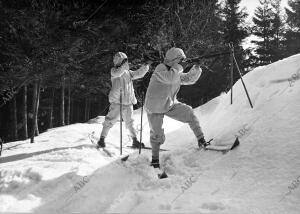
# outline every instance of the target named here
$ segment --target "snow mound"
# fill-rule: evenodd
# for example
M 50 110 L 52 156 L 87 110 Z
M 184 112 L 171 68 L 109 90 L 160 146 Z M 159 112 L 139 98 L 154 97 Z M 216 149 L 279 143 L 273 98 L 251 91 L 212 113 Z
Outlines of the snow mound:
M 56 212 L 60 213 L 79 212 L 109 212 L 166 213 L 279 213 L 299 213 L 300 209 L 300 160 L 299 156 L 300 152 L 300 53 L 272 64 L 254 69 L 243 77 L 254 108 L 251 108 L 241 81 L 236 82 L 233 88 L 233 105 L 230 104 L 230 93 L 223 94 L 200 107 L 194 109 L 203 129 L 206 139 L 212 138 L 221 145 L 231 142 L 238 136 L 241 144 L 234 150 L 224 154 L 218 152 L 197 150 L 196 140 L 188 125 L 173 120 L 167 117 L 163 118 L 166 141 L 161 147 L 169 150 L 160 154 L 161 167 L 169 174 L 167 179 L 157 180 L 157 171 L 149 166 L 151 151 L 143 150 L 141 155 L 125 147 L 131 143 L 124 126 L 123 141 L 123 154 L 131 154 L 127 162 L 120 162 L 119 125 L 114 125 L 107 138 L 107 148 L 111 153 L 110 157 L 102 150 L 97 150 L 89 137 L 93 132 L 95 137 L 99 137 L 104 117 L 98 117 L 85 124 L 78 124 L 52 129 L 38 136 L 34 145 L 26 141 L 14 142 L 5 147 L 1 159 L 0 180 L 0 212 Z M 149 125 L 144 112 L 143 119 L 143 142 L 149 146 Z M 136 110 L 134 114 L 136 130 L 140 130 L 140 110 Z

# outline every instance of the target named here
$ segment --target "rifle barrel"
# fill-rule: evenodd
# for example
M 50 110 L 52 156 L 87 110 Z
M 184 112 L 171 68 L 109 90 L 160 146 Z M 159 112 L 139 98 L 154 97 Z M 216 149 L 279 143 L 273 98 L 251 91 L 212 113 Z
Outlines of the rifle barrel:
M 189 58 L 185 60 L 185 62 L 190 63 L 198 62 L 199 60 L 204 59 L 212 58 L 224 55 L 230 54 L 232 52 L 228 51 L 227 52 L 223 52 L 219 53 L 209 54 L 193 58 Z

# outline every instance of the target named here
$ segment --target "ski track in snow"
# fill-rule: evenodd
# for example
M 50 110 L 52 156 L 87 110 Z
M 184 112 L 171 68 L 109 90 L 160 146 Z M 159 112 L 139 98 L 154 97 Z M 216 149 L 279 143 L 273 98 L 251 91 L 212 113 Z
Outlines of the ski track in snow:
M 157 213 L 281 213 L 300 213 L 300 157 L 300 117 L 300 81 L 296 81 L 290 87 L 288 79 L 300 69 L 300 55 L 296 55 L 267 66 L 257 68 L 243 77 L 250 95 L 254 108 L 250 107 L 240 80 L 233 86 L 233 105 L 230 105 L 230 93 L 221 95 L 195 110 L 206 137 L 221 145 L 234 140 L 237 135 L 242 145 L 225 154 L 213 151 L 197 151 L 197 144 L 192 132 L 187 125 L 165 117 L 164 122 L 166 141 L 161 147 L 170 150 L 161 154 L 161 167 L 167 171 L 169 178 L 160 180 L 156 177 L 158 171 L 149 166 L 151 151 L 143 150 L 141 155 L 131 149 L 123 148 L 124 155 L 132 153 L 126 163 L 119 160 L 119 126 L 115 125 L 109 132 L 107 148 L 113 156 L 109 158 L 104 151 L 97 150 L 88 137 L 93 131 L 98 137 L 104 117 L 95 118 L 84 124 L 77 124 L 51 129 L 36 138 L 36 143 L 30 145 L 29 140 L 14 142 L 4 145 L 3 157 L 0 158 L 0 212 L 55 212 L 59 213 L 80 212 Z M 143 141 L 149 147 L 149 127 L 144 114 L 143 131 Z M 136 110 L 134 115 L 137 126 L 140 120 L 140 110 Z M 123 143 L 128 144 L 127 132 L 124 127 Z

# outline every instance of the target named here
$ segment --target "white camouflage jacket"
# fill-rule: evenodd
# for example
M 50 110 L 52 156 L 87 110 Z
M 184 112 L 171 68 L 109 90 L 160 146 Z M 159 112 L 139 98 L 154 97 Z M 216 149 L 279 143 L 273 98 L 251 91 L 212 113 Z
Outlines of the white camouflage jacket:
M 111 78 L 112 86 L 111 90 L 109 94 L 109 102 L 111 103 L 120 104 L 120 93 L 122 90 L 122 104 L 126 105 L 130 105 L 138 103 L 137 102 L 135 95 L 132 81 L 136 79 L 141 78 L 147 73 L 149 69 L 149 65 L 145 65 L 141 66 L 138 70 L 134 71 L 128 69 L 128 66 L 124 65 L 119 68 L 112 68 L 111 71 Z
M 169 70 L 165 64 L 159 64 L 156 68 L 152 76 L 147 90 L 145 102 L 145 110 L 149 113 L 163 113 L 167 112 L 171 109 L 173 104 L 177 102 L 176 96 L 180 88 L 180 85 L 187 85 L 194 84 L 198 80 L 200 76 L 202 71 L 199 66 L 193 66 L 188 73 L 183 73 L 183 67 L 179 64 L 175 63 Z

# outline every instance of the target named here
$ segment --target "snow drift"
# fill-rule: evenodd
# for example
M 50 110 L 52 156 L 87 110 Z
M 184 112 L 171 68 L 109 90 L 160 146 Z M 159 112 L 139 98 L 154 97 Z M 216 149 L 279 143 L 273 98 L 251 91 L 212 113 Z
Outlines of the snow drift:
M 166 141 L 162 147 L 170 151 L 161 153 L 161 166 L 167 170 L 169 178 L 158 181 L 156 173 L 149 165 L 151 151 L 142 151 L 142 155 L 124 148 L 124 153 L 132 153 L 126 163 L 119 162 L 119 126 L 115 125 L 109 134 L 107 146 L 114 156 L 109 158 L 103 151 L 97 151 L 87 136 L 93 132 L 99 135 L 104 117 L 98 117 L 85 124 L 75 124 L 50 130 L 37 137 L 35 144 L 30 144 L 29 140 L 16 142 L 4 145 L 3 155 L 0 159 L 0 212 L 112 212 L 163 213 L 186 212 L 209 213 L 299 213 L 300 209 L 300 116 L 300 55 L 295 55 L 267 66 L 258 67 L 243 77 L 255 108 L 250 107 L 240 80 L 233 86 L 233 105 L 230 105 L 230 93 L 221 95 L 195 110 L 207 139 L 214 138 L 217 142 L 226 143 L 239 137 L 241 144 L 238 148 L 225 154 L 212 151 L 197 151 L 196 139 L 187 125 L 165 117 L 164 122 Z M 149 131 L 146 115 L 144 115 L 143 142 L 149 146 Z M 136 110 L 135 115 L 137 130 L 139 127 L 140 111 Z M 123 141 L 126 145 L 130 143 L 125 134 Z

